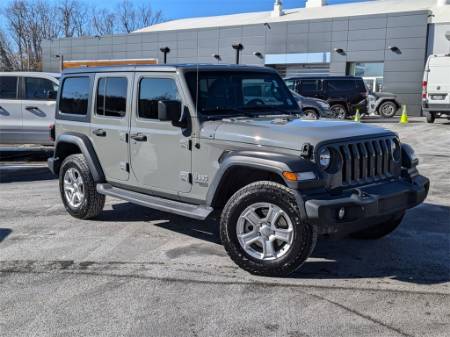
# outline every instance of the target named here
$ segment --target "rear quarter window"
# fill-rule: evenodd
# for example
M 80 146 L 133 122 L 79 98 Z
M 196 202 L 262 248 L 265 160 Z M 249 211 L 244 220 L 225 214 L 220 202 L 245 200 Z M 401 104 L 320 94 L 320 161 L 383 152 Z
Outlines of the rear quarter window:
M 64 114 L 83 115 L 87 115 L 88 109 L 88 104 L 90 88 L 90 78 L 86 76 L 87 77 L 68 77 L 64 79 L 61 90 L 61 94 L 59 104 L 59 111 Z

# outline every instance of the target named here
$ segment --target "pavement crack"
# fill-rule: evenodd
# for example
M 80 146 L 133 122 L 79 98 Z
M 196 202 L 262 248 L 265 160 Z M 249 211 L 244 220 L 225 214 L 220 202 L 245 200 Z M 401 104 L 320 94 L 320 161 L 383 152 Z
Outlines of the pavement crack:
M 369 321 L 375 324 L 377 324 L 384 327 L 389 330 L 393 331 L 400 335 L 404 337 L 414 337 L 414 336 L 407 333 L 398 328 L 392 326 L 368 315 L 351 308 L 340 303 L 329 299 L 323 296 L 318 295 L 309 293 L 304 291 L 300 291 L 303 293 L 319 300 L 322 300 L 334 305 L 344 310 L 356 315 Z

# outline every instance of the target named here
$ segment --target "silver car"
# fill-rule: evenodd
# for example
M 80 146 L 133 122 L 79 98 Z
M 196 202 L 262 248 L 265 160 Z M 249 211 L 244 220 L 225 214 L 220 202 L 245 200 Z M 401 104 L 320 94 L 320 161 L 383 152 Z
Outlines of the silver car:
M 56 100 L 59 84 L 59 74 L 34 72 L 0 72 L 0 144 L 33 144 L 50 145 L 53 143 L 49 138 L 49 128 L 54 122 L 56 104 Z

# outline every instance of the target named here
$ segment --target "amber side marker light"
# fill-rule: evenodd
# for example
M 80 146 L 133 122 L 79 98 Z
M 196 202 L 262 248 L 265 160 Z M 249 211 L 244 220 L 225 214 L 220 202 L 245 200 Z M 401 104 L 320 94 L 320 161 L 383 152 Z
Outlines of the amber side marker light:
M 316 176 L 314 172 L 303 172 L 295 173 L 297 172 L 284 171 L 282 174 L 285 179 L 289 181 L 303 181 L 312 180 L 316 179 Z

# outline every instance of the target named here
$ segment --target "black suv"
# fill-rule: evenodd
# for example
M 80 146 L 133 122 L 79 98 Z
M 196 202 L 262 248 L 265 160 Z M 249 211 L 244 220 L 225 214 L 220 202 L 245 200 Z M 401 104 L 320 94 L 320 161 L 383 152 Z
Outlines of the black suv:
M 292 90 L 304 96 L 318 98 L 328 102 L 335 117 L 341 119 L 354 115 L 359 108 L 360 114 L 367 113 L 368 98 L 368 91 L 362 78 L 350 76 L 340 76 L 318 77 L 298 77 L 285 79 L 287 86 Z

